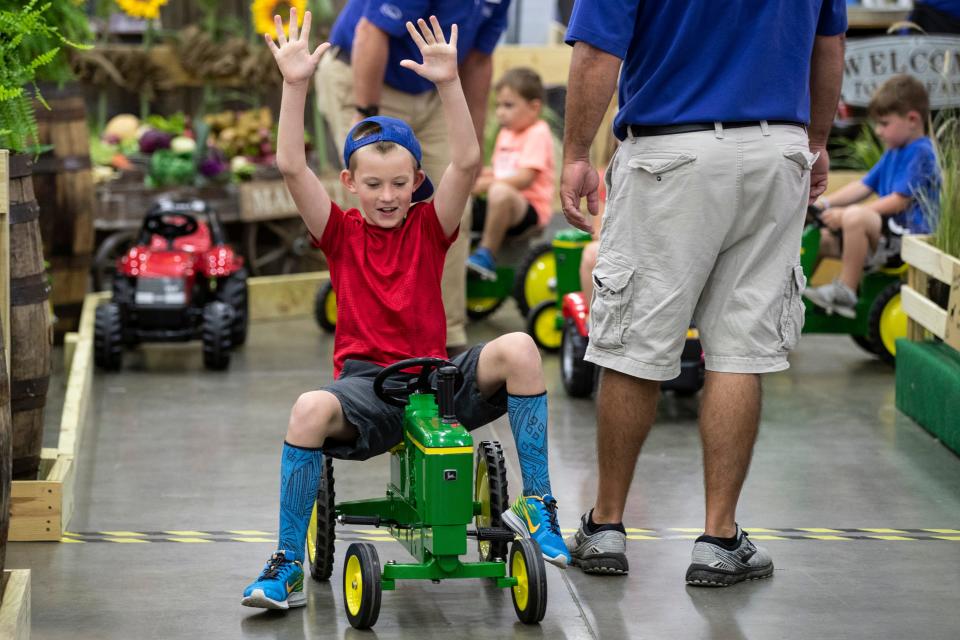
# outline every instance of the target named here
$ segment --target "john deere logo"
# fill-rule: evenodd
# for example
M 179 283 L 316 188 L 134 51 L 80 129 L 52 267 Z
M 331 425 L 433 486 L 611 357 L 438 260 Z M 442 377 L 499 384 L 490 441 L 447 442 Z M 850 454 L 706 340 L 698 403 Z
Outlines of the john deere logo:
M 457 471 L 452 469 L 447 469 L 449 470 L 444 470 L 444 481 L 455 481 L 457 478 Z

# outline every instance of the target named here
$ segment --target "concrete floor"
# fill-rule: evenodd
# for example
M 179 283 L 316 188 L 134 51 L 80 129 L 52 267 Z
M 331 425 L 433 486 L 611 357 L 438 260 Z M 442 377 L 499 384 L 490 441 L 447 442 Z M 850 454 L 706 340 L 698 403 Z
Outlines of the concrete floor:
M 75 490 L 77 503 L 70 529 L 78 543 L 10 544 L 7 567 L 32 569 L 32 636 L 37 639 L 418 637 L 501 638 L 813 638 L 958 638 L 960 613 L 960 459 L 895 410 L 893 373 L 842 337 L 805 337 L 789 371 L 766 378 L 763 425 L 739 514 L 740 523 L 771 551 L 777 568 L 774 578 L 718 591 L 690 588 L 682 582 L 693 540 L 702 525 L 702 492 L 695 401 L 666 397 L 639 464 L 625 525 L 637 529 L 627 547 L 632 573 L 626 578 L 593 577 L 548 567 L 549 602 L 546 620 L 537 628 L 517 624 L 508 593 L 478 582 L 404 583 L 384 595 L 379 622 L 371 634 L 351 630 L 343 612 L 339 566 L 331 583 L 308 582 L 306 610 L 261 613 L 239 606 L 240 594 L 270 553 L 276 530 L 279 449 L 289 409 L 298 394 L 329 381 L 332 341 L 306 319 L 258 324 L 226 374 L 204 372 L 198 345 L 165 347 L 129 355 L 123 373 L 96 377 L 94 417 L 82 444 Z M 572 529 L 594 498 L 596 468 L 593 401 L 567 399 L 560 384 L 556 357 L 545 356 L 551 419 L 551 466 L 564 529 Z M 383 457 L 364 463 L 336 463 L 339 499 L 378 496 L 388 475 L 388 458 Z M 522 327 L 514 308 L 509 306 L 470 332 L 476 340 Z M 477 439 L 497 438 L 506 446 L 510 484 L 520 486 L 508 425 L 504 419 L 477 432 Z M 349 539 L 372 536 L 383 560 L 405 558 L 398 544 L 369 532 L 345 531 L 336 553 L 339 564 Z

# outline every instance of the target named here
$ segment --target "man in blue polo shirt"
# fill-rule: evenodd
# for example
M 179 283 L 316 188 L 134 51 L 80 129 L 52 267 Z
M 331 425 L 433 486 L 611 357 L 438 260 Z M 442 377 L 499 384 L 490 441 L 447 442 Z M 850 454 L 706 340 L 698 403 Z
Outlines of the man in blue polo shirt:
M 803 321 L 801 291 L 805 283 L 798 258 L 806 205 L 825 190 L 828 162 L 825 146 L 838 101 L 843 65 L 843 34 L 846 28 L 845 0 L 741 0 L 577 0 L 566 37 L 574 47 L 568 88 L 561 197 L 568 222 L 587 231 L 590 225 L 578 207 L 585 196 L 590 214 L 597 214 L 598 176 L 589 162 L 588 150 L 619 78 L 619 109 L 613 128 L 622 142 L 606 170 L 607 204 L 600 235 L 587 358 L 604 370 L 598 397 L 598 492 L 593 509 L 584 514 L 578 532 L 567 541 L 575 565 L 594 573 L 625 573 L 628 569 L 622 518 L 639 451 L 655 417 L 660 382 L 678 376 L 686 330 L 692 318 L 700 330 L 707 372 L 700 419 L 706 498 L 705 533 L 696 540 L 686 578 L 689 584 L 719 586 L 773 575 L 771 556 L 752 544 L 736 521 L 735 510 L 750 460 L 759 422 L 761 391 L 759 374 L 787 369 L 787 353 L 795 346 Z
M 402 59 L 420 60 L 419 49 L 406 31 L 406 22 L 435 15 L 446 30 L 455 22 L 458 26 L 458 50 L 461 82 L 478 135 L 482 137 L 492 70 L 492 53 L 506 26 L 510 0 L 349 0 L 333 26 L 330 40 L 333 46 L 320 62 L 316 78 L 318 100 L 340 149 L 353 124 L 366 117 L 380 114 L 399 118 L 410 124 L 423 148 L 423 170 L 436 183 L 449 162 L 446 131 L 439 98 L 434 85 L 399 64 Z M 452 355 L 466 347 L 465 264 L 469 249 L 469 233 L 462 233 L 448 252 L 442 280 L 443 299 L 447 320 L 447 346 Z M 469 205 L 461 228 L 470 229 Z

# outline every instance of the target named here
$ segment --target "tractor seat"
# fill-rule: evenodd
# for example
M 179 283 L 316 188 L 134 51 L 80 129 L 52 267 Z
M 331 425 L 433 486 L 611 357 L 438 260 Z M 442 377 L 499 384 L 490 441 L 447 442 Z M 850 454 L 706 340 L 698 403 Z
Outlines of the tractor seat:
M 201 253 L 209 250 L 212 246 L 212 239 L 208 225 L 204 222 L 198 222 L 198 228 L 194 233 L 177 238 L 173 242 L 173 250 L 191 253 Z M 168 246 L 167 240 L 161 236 L 156 234 L 151 237 L 150 246 L 151 250 L 158 251 L 162 251 L 167 250 Z

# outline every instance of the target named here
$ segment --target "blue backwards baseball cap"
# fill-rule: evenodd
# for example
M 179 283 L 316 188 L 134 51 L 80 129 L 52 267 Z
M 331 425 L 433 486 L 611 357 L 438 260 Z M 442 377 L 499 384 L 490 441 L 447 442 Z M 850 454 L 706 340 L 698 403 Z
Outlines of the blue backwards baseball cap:
M 422 161 L 422 153 L 420 144 L 410 126 L 405 122 L 395 118 L 383 116 L 375 116 L 366 118 L 355 125 L 348 133 L 344 147 L 343 155 L 345 167 L 349 167 L 350 157 L 360 148 L 380 141 L 393 142 L 408 150 L 414 157 L 419 169 Z M 433 195 L 434 189 L 429 177 L 425 177 L 424 181 L 413 194 L 412 201 L 417 202 L 426 200 Z M 356 140 L 354 139 L 357 129 L 369 123 L 376 123 L 380 129 L 372 131 Z

